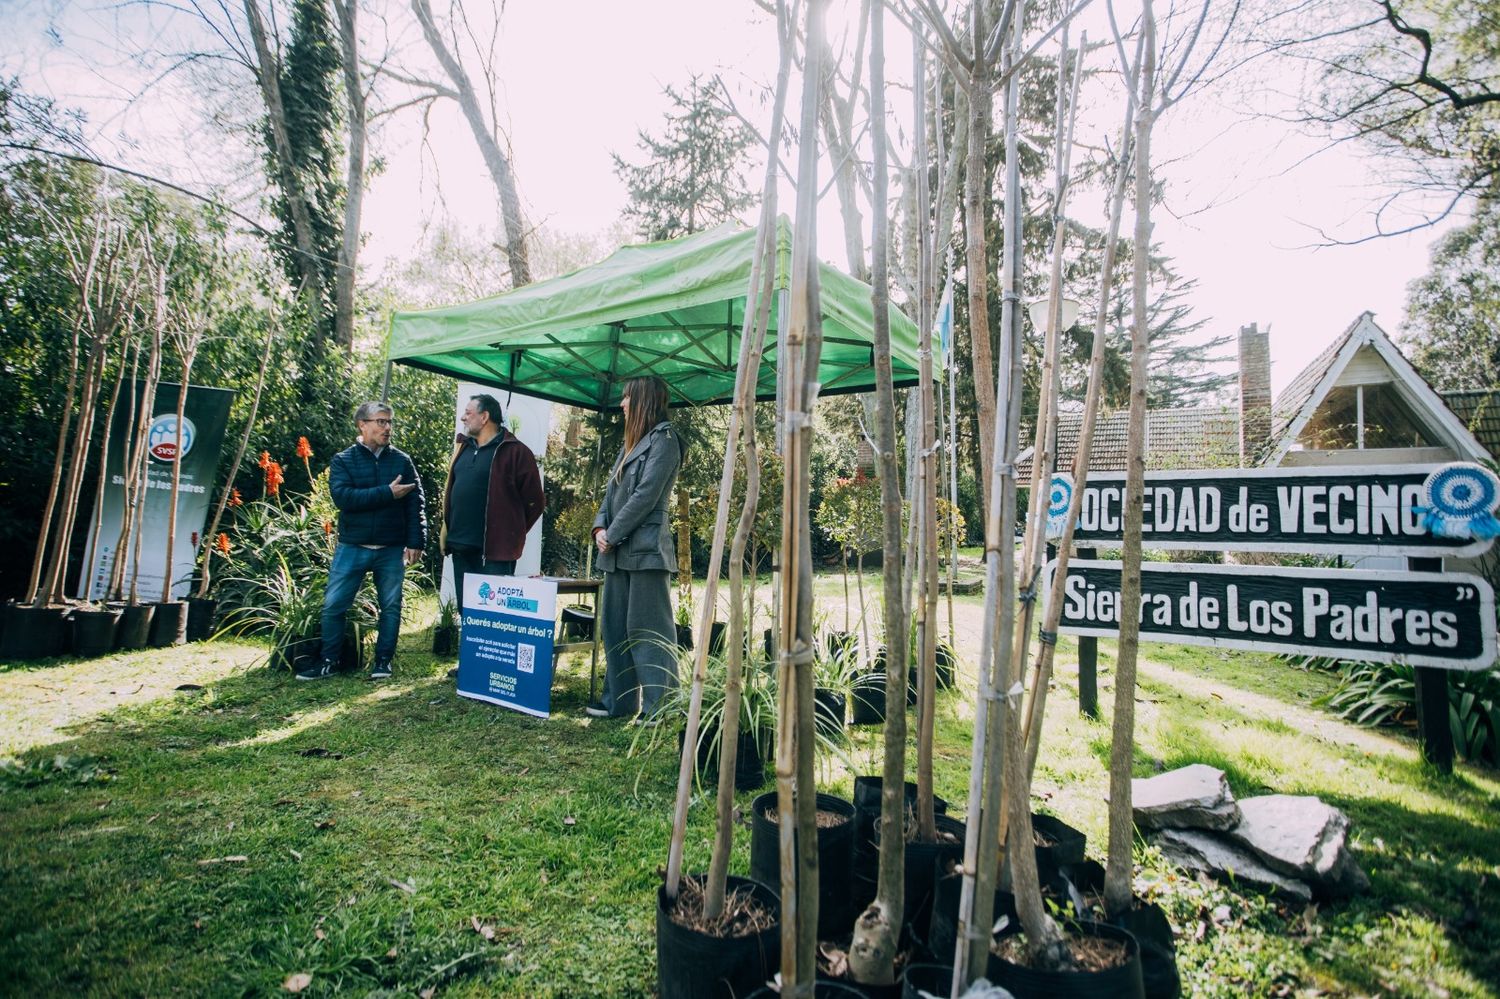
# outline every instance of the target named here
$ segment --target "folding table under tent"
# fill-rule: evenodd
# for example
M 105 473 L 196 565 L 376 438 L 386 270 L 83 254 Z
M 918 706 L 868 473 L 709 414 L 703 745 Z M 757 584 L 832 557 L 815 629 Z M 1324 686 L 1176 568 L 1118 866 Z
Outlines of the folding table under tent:
M 621 383 L 640 375 L 660 375 L 668 384 L 673 406 L 732 402 L 756 231 L 729 222 L 714 229 L 668 241 L 624 247 L 597 264 L 472 303 L 393 313 L 388 344 L 389 360 L 509 391 L 597 411 L 618 407 Z M 822 395 L 872 391 L 875 383 L 871 287 L 825 264 L 819 263 L 823 342 L 819 371 Z M 778 321 L 789 280 L 791 226 L 784 216 L 778 220 L 775 288 L 763 362 L 757 374 L 756 398 L 776 399 Z M 918 329 L 893 306 L 889 311 L 893 378 L 898 387 L 918 382 Z

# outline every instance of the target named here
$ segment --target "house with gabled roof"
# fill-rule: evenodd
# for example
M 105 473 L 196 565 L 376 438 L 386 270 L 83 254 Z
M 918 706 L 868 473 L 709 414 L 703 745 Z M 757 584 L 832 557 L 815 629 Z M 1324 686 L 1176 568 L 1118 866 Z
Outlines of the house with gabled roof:
M 1372 313 L 1364 312 L 1273 400 L 1271 391 L 1269 333 L 1252 324 L 1239 330 L 1239 405 L 1148 411 L 1146 450 L 1147 469 L 1409 464 L 1487 460 L 1500 451 L 1500 388 L 1439 393 L 1416 370 L 1376 322 Z M 1089 466 L 1091 471 L 1124 471 L 1127 415 L 1123 410 L 1099 417 Z M 1082 411 L 1070 411 L 1060 414 L 1057 468 L 1071 468 L 1077 448 Z M 1017 458 L 1022 482 L 1030 477 L 1030 448 Z

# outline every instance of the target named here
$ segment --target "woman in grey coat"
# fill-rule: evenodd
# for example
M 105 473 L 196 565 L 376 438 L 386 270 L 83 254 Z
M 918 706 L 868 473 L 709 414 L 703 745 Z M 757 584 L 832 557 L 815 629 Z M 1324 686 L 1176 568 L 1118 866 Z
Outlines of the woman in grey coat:
M 605 574 L 602 608 L 602 636 L 606 650 L 606 675 L 601 701 L 589 705 L 585 711 L 593 717 L 630 717 L 639 710 L 643 721 L 655 718 L 663 696 L 677 684 L 674 622 L 669 592 L 669 576 L 678 569 L 668 513 L 669 500 L 682 457 L 680 441 L 667 419 L 668 388 L 660 377 L 634 378 L 624 385 L 621 404 L 625 419 L 625 439 L 593 526 L 593 539 L 599 551 L 599 567 Z

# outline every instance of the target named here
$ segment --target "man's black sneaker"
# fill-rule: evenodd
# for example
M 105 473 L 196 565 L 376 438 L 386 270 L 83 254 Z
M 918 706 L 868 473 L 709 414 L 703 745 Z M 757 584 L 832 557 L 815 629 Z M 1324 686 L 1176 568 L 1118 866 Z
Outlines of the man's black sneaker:
M 330 660 L 322 660 L 317 663 L 296 672 L 295 679 L 301 681 L 320 680 L 332 676 L 337 670 L 337 662 Z
M 585 714 L 590 717 L 599 718 L 609 718 L 610 714 L 607 708 L 601 702 L 590 702 L 585 709 Z
M 369 678 L 373 680 L 389 678 L 392 674 L 392 664 L 390 660 L 376 660 L 371 667 L 369 673 Z

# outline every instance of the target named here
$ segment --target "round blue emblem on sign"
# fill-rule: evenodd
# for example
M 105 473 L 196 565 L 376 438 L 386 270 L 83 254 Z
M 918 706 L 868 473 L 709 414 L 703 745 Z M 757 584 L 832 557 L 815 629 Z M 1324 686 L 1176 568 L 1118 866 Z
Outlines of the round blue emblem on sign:
M 1500 498 L 1500 479 L 1483 466 L 1466 462 L 1443 465 L 1429 475 L 1423 485 L 1424 506 L 1420 508 L 1424 523 L 1430 532 L 1441 537 L 1490 539 L 1500 533 L 1500 523 L 1493 515 Z
M 148 430 L 148 452 L 156 459 L 165 463 L 175 462 L 179 456 L 177 452 L 178 440 L 177 419 L 174 412 L 154 418 Z M 182 423 L 182 456 L 191 450 L 195 437 L 195 427 L 191 420 L 184 417 Z
M 1062 535 L 1074 493 L 1074 483 L 1071 475 L 1066 472 L 1057 472 L 1052 476 L 1048 497 L 1047 522 L 1046 533 L 1047 537 L 1058 537 Z

